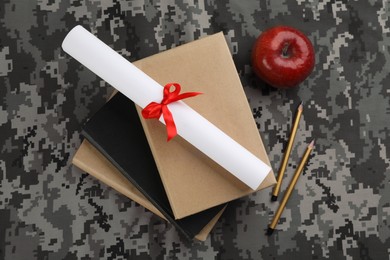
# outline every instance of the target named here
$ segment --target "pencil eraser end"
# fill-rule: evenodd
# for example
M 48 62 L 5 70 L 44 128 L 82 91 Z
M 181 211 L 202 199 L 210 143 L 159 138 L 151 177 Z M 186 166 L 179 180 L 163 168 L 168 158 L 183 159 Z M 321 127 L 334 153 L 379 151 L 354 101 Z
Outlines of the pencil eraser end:
M 272 201 L 277 201 L 278 196 L 272 195 L 271 200 Z

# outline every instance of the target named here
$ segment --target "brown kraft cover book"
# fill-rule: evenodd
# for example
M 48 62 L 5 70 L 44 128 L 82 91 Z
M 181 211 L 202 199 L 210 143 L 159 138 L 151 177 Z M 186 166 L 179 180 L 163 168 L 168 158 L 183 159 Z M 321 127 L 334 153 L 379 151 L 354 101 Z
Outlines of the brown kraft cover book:
M 111 187 L 120 193 L 133 200 L 158 216 L 166 220 L 164 216 L 141 192 L 125 177 L 122 174 L 113 164 L 91 144 L 86 140 L 84 140 L 77 151 L 73 158 L 72 163 L 82 170 L 88 173 L 107 185 Z M 224 211 L 224 207 L 194 238 L 201 241 L 205 241 L 208 235 Z
M 163 86 L 170 82 L 177 82 L 182 86 L 182 93 L 192 91 L 202 92 L 205 94 L 183 101 L 267 164 L 271 165 L 257 128 L 223 33 L 212 35 L 138 61 L 133 63 L 139 68 Z M 175 217 L 179 219 L 244 196 L 255 192 L 190 144 L 179 136 L 167 143 L 166 127 L 157 120 L 144 119 L 140 115 L 143 126 Z M 257 190 L 259 190 L 274 184 L 276 179 L 272 170 Z

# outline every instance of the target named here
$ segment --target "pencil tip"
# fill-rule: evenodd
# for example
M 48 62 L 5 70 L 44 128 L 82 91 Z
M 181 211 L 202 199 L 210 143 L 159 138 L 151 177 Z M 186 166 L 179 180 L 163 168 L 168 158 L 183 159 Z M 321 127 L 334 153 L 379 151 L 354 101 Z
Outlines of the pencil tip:
M 312 150 L 314 147 L 315 140 L 312 140 L 310 144 L 309 145 L 309 146 Z
M 301 112 L 303 109 L 303 102 L 302 100 L 298 108 Z
M 266 233 L 267 236 L 271 236 L 273 234 L 274 230 L 275 229 L 270 228 L 269 226 Z
M 278 196 L 272 195 L 271 200 L 272 201 L 277 201 Z

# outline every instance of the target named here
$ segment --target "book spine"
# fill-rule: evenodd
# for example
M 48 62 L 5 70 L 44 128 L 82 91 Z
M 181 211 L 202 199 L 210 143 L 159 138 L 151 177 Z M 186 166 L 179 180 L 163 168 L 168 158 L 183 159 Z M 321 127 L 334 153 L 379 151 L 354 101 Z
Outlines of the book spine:
M 91 175 L 108 186 L 111 187 L 120 193 L 144 207 L 148 210 L 165 220 L 167 220 L 163 214 L 141 193 L 134 187 L 131 187 L 132 184 L 126 185 L 126 183 L 121 183 L 124 185 L 118 185 L 118 183 L 96 171 L 95 168 L 91 167 L 78 157 L 78 154 L 76 153 L 72 160 L 72 164 L 76 166 L 83 171 L 84 171 Z M 122 182 L 128 182 L 127 178 Z M 83 146 L 87 145 L 84 140 Z M 122 174 L 123 178 L 126 178 L 123 176 Z
M 94 140 L 86 131 L 82 131 L 82 135 L 93 145 L 119 170 L 144 196 L 164 215 L 166 219 L 176 227 L 188 240 L 192 240 L 195 236 L 195 234 L 193 234 L 183 229 L 177 222 L 168 212 L 166 208 L 160 205 L 152 198 L 149 195 L 134 179 L 129 176 L 126 172 L 110 155 L 106 153 L 104 149 L 96 142 Z

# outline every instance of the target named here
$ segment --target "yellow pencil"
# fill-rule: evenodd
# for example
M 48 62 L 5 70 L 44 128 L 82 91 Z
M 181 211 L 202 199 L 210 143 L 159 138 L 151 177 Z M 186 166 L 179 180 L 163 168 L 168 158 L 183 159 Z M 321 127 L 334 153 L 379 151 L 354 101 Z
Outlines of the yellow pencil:
M 273 232 L 276 226 L 285 207 L 287 202 L 290 197 L 292 192 L 299 177 L 303 169 L 306 164 L 310 154 L 314 147 L 314 139 L 308 146 L 300 162 L 288 187 L 280 204 L 278 209 L 275 214 L 273 219 L 267 230 L 267 235 L 271 235 Z
M 292 147 L 296 134 L 300 119 L 303 111 L 303 107 L 302 102 L 301 102 L 297 110 L 297 112 L 292 126 L 290 135 L 289 139 L 279 170 L 277 178 L 277 182 L 273 190 L 271 199 L 272 201 L 276 201 L 278 197 L 283 179 L 283 177 L 288 161 L 291 151 Z

